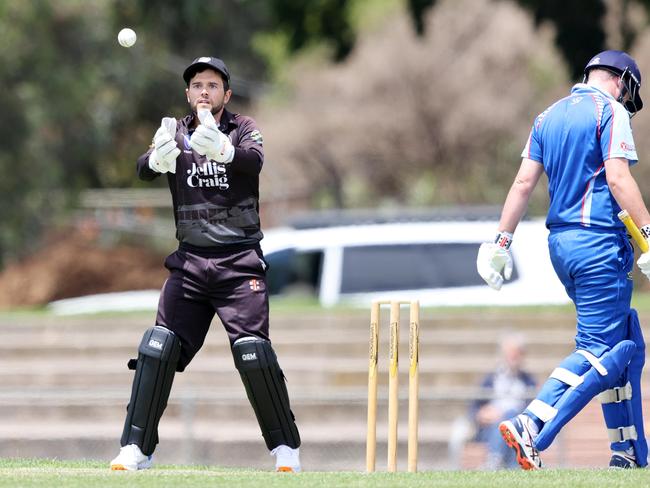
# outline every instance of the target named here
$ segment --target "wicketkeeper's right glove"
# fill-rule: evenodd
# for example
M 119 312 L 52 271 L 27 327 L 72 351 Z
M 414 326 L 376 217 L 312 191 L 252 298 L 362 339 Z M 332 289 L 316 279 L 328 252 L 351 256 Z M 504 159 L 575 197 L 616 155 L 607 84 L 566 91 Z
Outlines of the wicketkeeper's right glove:
M 148 164 L 151 169 L 159 173 L 164 173 L 168 172 L 175 173 L 176 167 L 176 159 L 181 152 L 175 140 L 176 128 L 176 120 L 170 117 L 166 117 L 162 119 L 161 125 L 155 134 L 153 142 L 154 148 L 149 157 Z

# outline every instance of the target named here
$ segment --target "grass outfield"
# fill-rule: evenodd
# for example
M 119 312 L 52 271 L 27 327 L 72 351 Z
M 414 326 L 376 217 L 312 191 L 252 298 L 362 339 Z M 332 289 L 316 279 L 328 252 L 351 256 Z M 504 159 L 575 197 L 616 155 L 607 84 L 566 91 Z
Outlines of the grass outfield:
M 230 486 L 239 488 L 258 487 L 270 488 L 281 487 L 355 487 L 391 488 L 395 487 L 488 488 L 502 488 L 506 486 L 518 486 L 525 488 L 562 487 L 580 488 L 617 487 L 624 488 L 650 486 L 650 470 L 644 470 L 546 470 L 533 472 L 515 471 L 484 472 L 476 471 L 438 471 L 413 474 L 403 473 L 390 474 L 380 473 L 369 474 L 346 472 L 308 472 L 297 474 L 288 474 L 251 470 L 237 470 L 206 466 L 156 466 L 152 469 L 139 472 L 110 472 L 105 462 L 87 461 L 25 460 L 1 459 L 0 464 L 0 487 L 52 487 L 56 488 L 81 487 L 157 488 L 162 487 L 186 488 L 214 486 Z

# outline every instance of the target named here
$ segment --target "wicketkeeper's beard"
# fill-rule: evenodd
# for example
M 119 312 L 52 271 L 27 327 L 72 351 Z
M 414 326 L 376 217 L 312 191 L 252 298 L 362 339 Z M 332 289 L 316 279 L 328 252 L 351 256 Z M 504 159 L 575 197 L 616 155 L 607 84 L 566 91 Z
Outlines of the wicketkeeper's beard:
M 215 115 L 222 111 L 225 106 L 224 102 L 223 101 L 217 105 L 213 105 L 212 109 L 211 110 L 212 114 Z

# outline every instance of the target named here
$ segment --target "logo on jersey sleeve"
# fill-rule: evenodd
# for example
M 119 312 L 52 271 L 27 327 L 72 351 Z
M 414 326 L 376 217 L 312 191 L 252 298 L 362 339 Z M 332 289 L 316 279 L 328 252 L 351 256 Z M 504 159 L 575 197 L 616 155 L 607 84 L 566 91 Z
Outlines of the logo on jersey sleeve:
M 630 152 L 636 152 L 636 150 L 634 144 L 627 143 L 624 141 L 623 140 L 620 144 L 620 146 L 623 151 Z
M 255 130 L 251 132 L 250 137 L 252 141 L 258 144 L 263 145 L 263 138 L 261 133 L 259 130 Z

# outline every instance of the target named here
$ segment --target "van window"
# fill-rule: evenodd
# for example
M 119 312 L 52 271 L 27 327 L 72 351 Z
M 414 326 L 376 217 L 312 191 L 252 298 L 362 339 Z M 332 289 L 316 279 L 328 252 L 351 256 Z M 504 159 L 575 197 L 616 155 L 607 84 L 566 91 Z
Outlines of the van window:
M 269 265 L 266 280 L 270 295 L 283 294 L 317 295 L 319 291 L 319 285 L 323 259 L 323 251 L 315 251 L 303 252 L 292 249 L 286 249 L 265 255 L 265 259 Z
M 426 289 L 473 286 L 485 285 L 476 270 L 476 259 L 479 243 L 426 243 L 424 244 L 384 245 L 350 247 L 344 248 L 341 293 L 356 293 L 397 290 Z M 510 281 L 517 280 L 517 271 L 515 267 Z

